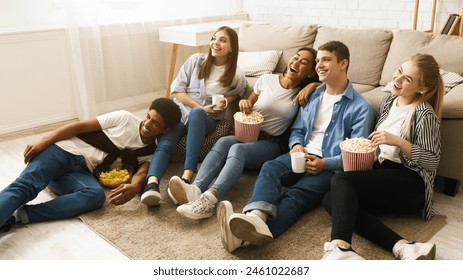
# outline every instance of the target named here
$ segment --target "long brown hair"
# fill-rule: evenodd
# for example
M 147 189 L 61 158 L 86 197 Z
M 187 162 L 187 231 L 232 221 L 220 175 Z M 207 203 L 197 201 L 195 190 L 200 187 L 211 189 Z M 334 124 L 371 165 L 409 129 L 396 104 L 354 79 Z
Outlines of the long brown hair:
M 219 31 L 224 30 L 230 38 L 231 49 L 231 53 L 229 54 L 223 75 L 220 77 L 219 81 L 223 87 L 227 87 L 231 86 L 236 73 L 237 65 L 239 50 L 238 36 L 235 30 L 227 26 L 222 26 L 215 31 L 213 36 Z M 206 59 L 201 66 L 198 76 L 199 79 L 205 79 L 209 78 L 213 64 L 214 58 L 211 53 L 211 48 L 209 48 L 208 53 Z
M 439 65 L 433 56 L 428 54 L 422 54 L 418 53 L 409 58 L 413 65 L 417 67 L 419 72 L 419 84 L 426 89 L 422 92 L 421 92 L 412 104 L 412 108 L 409 113 L 406 121 L 407 125 L 406 131 L 409 138 L 410 128 L 411 130 L 411 117 L 417 106 L 424 102 L 428 102 L 432 107 L 438 118 L 441 118 L 442 112 L 442 107 L 444 92 L 444 87 L 442 78 L 439 71 L 440 69 Z

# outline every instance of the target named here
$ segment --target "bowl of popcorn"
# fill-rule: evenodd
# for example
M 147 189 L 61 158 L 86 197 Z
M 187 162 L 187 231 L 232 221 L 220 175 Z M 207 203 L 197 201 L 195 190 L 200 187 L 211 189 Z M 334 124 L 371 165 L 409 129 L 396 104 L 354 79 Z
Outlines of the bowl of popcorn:
M 127 164 L 117 164 L 119 163 L 111 165 L 104 165 L 96 169 L 95 174 L 99 182 L 103 187 L 110 188 L 115 188 L 122 184 L 127 183 L 131 179 L 133 172 L 133 167 Z
M 344 171 L 367 170 L 372 169 L 374 164 L 377 145 L 373 143 L 368 139 L 364 138 L 354 138 L 350 139 L 347 139 L 341 142 L 340 145 L 342 156 L 343 167 Z
M 234 121 L 235 137 L 241 142 L 252 142 L 257 141 L 262 123 L 264 119 L 262 115 L 258 111 L 253 111 L 247 115 L 241 112 L 236 112 L 234 115 Z

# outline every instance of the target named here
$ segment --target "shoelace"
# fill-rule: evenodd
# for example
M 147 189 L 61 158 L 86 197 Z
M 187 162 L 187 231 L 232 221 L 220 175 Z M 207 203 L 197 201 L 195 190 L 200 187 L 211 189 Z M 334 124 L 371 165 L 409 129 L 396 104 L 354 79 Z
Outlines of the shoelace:
M 208 198 L 202 195 L 202 196 L 198 197 L 200 198 L 189 203 L 187 204 L 190 204 L 195 212 L 199 212 L 197 211 L 203 209 L 205 210 L 209 210 L 214 208 L 214 205 L 210 202 Z
M 153 182 L 145 186 L 144 191 L 145 192 L 149 190 L 154 190 L 158 192 L 159 192 L 160 188 L 159 190 L 159 185 L 157 183 Z

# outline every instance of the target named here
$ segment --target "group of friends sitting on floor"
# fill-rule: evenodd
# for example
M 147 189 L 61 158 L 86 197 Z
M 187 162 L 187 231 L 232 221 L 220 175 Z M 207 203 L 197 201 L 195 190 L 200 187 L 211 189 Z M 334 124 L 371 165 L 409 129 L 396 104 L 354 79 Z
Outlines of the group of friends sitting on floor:
M 379 108 L 375 108 L 355 89 L 347 77 L 350 60 L 349 48 L 340 41 L 327 41 L 316 50 L 309 47 L 299 49 L 289 61 L 282 74 L 264 74 L 258 78 L 250 95 L 245 98 L 246 77 L 237 64 L 239 49 L 237 32 L 223 25 L 211 37 L 208 54 L 194 54 L 184 63 L 170 88 L 171 98 L 158 98 L 152 102 L 143 120 L 124 110 L 107 113 L 94 118 L 66 124 L 27 146 L 24 152 L 25 168 L 15 181 L 0 192 L 0 231 L 8 232 L 14 225 L 70 218 L 102 207 L 106 201 L 115 205 L 122 205 L 139 195 L 142 203 L 153 208 L 161 203 L 160 183 L 180 139 L 187 138 L 183 173 L 170 179 L 166 190 L 181 216 L 191 219 L 207 219 L 217 214 L 222 244 L 229 253 L 249 244 L 264 246 L 286 232 L 300 217 L 321 204 L 331 216 L 331 240 L 325 243 L 323 259 L 364 259 L 352 249 L 352 239 L 354 232 L 391 252 L 399 259 L 435 259 L 436 244 L 415 242 L 402 237 L 378 219 L 382 214 L 421 215 L 423 219 L 430 219 L 435 213 L 432 206 L 433 187 L 440 158 L 440 121 L 444 88 L 437 61 L 428 54 L 416 54 L 403 60 L 393 75 L 391 92 L 382 101 Z M 198 168 L 201 148 L 207 136 L 212 133 L 231 102 L 238 102 L 239 110 L 245 114 L 257 111 L 264 117 L 258 141 L 242 143 L 233 135 L 222 136 L 214 145 Z M 347 138 L 369 138 L 378 148 L 372 170 L 343 171 L 340 143 Z M 134 172 L 131 180 L 112 189 L 107 196 L 93 172 L 99 165 L 111 163 L 116 159 L 133 166 Z M 222 199 L 238 181 L 245 169 L 260 170 L 250 198 L 240 213 L 234 213 L 232 202 Z M 290 154 L 302 151 L 305 155 L 305 172 L 293 173 Z M 54 199 L 38 204 L 27 204 L 47 187 L 58 195 Z M 218 104 L 211 104 L 214 94 L 224 95 L 225 99 Z

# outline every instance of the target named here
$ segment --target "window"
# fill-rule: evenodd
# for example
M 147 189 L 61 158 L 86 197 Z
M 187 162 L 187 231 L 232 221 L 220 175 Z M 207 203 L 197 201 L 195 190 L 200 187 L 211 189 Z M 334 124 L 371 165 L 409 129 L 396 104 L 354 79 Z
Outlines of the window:
M 2 0 L 0 3 L 0 29 L 27 28 L 52 27 L 61 27 L 65 26 L 70 22 L 82 25 L 89 25 L 152 21 L 159 21 L 175 19 L 222 15 L 230 15 L 236 12 L 241 12 L 241 0 L 125 0 Z

